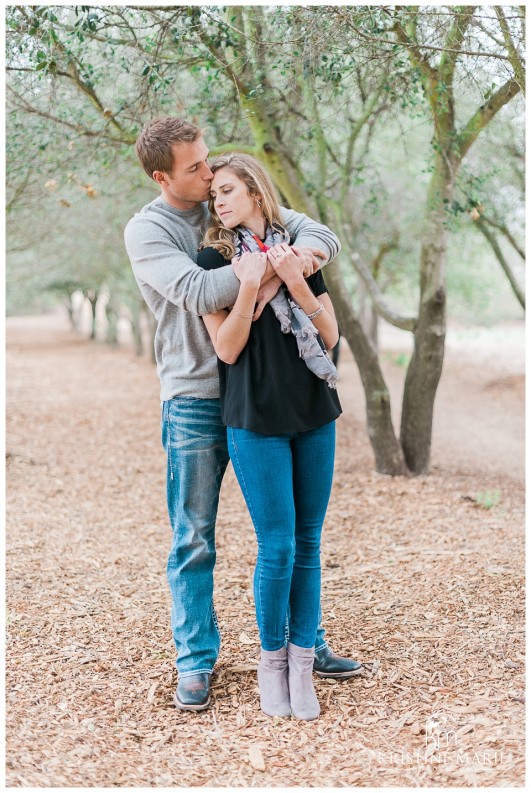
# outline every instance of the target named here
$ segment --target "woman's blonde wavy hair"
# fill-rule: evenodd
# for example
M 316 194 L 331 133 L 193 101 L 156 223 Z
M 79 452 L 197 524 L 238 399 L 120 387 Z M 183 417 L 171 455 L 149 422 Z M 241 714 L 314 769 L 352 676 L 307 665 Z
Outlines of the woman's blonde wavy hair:
M 238 153 L 230 153 L 216 158 L 209 166 L 213 173 L 223 168 L 227 168 L 245 183 L 251 196 L 260 196 L 262 214 L 271 227 L 279 227 L 283 230 L 279 203 L 276 191 L 271 178 L 256 158 L 246 154 Z M 236 246 L 237 234 L 223 225 L 214 208 L 214 200 L 211 196 L 208 205 L 212 220 L 212 224 L 207 231 L 202 244 L 202 248 L 209 246 L 219 251 L 225 259 L 232 259 L 236 253 Z

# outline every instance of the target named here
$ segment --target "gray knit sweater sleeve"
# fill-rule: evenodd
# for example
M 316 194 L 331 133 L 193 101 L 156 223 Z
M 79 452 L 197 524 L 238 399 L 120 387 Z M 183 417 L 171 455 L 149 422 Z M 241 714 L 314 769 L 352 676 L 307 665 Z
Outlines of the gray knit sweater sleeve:
M 338 237 L 325 225 L 315 222 L 303 213 L 299 213 L 282 207 L 282 216 L 284 224 L 294 245 L 313 247 L 321 250 L 328 256 L 327 260 L 323 262 L 323 265 L 328 263 L 336 257 L 341 250 L 341 246 Z
M 159 222 L 151 216 L 136 215 L 127 225 L 124 234 L 124 240 L 135 277 L 144 295 L 152 290 L 163 299 L 184 310 L 200 316 L 212 313 L 234 304 L 239 290 L 239 282 L 230 266 L 210 271 L 199 268 L 191 256 L 196 257 L 198 240 L 194 228 L 188 228 L 184 221 L 170 229 L 167 223 Z

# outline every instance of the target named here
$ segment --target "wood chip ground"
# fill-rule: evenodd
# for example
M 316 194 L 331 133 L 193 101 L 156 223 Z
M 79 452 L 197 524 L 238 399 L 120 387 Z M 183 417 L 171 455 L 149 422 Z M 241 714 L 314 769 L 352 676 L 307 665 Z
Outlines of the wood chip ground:
M 126 350 L 113 350 L 73 335 L 60 317 L 8 320 L 7 522 L 7 785 L 14 787 L 511 787 L 524 785 L 524 590 L 522 437 L 514 437 L 514 426 L 522 426 L 523 376 L 463 361 L 455 351 L 448 356 L 437 406 L 432 475 L 409 479 L 377 475 L 363 424 L 363 402 L 354 365 L 345 349 L 340 369 L 345 414 L 339 421 L 335 482 L 323 540 L 323 607 L 329 640 L 335 651 L 356 657 L 365 664 L 363 677 L 344 682 L 317 681 L 322 716 L 312 723 L 269 718 L 260 712 L 255 671 L 259 649 L 252 599 L 254 533 L 232 471 L 224 481 L 217 532 L 216 602 L 223 640 L 213 684 L 213 708 L 201 714 L 180 713 L 171 705 L 176 679 L 165 568 L 170 535 L 165 505 L 164 456 L 160 445 L 158 387 L 154 366 Z M 385 375 L 398 383 L 404 372 L 388 358 Z M 490 506 L 485 493 L 498 492 L 497 504 Z

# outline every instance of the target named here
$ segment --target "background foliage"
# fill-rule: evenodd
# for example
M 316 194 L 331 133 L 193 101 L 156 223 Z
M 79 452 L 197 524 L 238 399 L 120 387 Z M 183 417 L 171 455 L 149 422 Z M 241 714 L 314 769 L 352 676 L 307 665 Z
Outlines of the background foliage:
M 132 144 L 143 123 L 157 113 L 184 114 L 198 119 L 212 148 L 225 143 L 252 145 L 248 122 L 238 101 L 237 88 L 195 33 L 203 25 L 219 46 L 230 44 L 231 29 L 222 27 L 226 9 L 213 7 L 144 11 L 130 8 L 32 7 L 7 8 L 8 117 L 7 124 L 8 266 L 8 313 L 39 311 L 57 301 L 57 284 L 78 281 L 97 288 L 106 283 L 120 301 L 129 302 L 134 289 L 120 234 L 131 214 L 157 194 L 136 162 Z M 310 196 L 317 198 L 323 191 L 338 197 L 338 168 L 329 168 L 323 181 L 316 138 L 324 133 L 331 149 L 330 160 L 343 158 L 348 123 L 359 120 L 388 54 L 374 53 L 374 43 L 359 37 L 356 42 L 331 8 L 275 8 L 264 9 L 262 24 L 283 46 L 275 49 L 267 79 L 274 87 L 275 98 L 269 109 Z M 384 243 L 397 241 L 382 260 L 379 280 L 392 299 L 409 311 L 415 308 L 420 225 L 430 168 L 431 130 L 417 74 L 411 75 L 404 52 L 400 52 L 383 94 L 357 144 L 349 187 L 349 209 L 356 249 L 369 261 Z M 452 230 L 448 268 L 449 311 L 455 317 L 487 322 L 522 315 L 487 241 L 478 234 L 467 212 L 470 201 L 481 202 L 486 212 L 506 224 L 515 238 L 523 239 L 523 100 L 513 102 L 496 124 L 486 130 L 461 177 L 456 203 L 448 217 Z M 478 58 L 459 75 L 459 97 L 469 109 L 501 80 L 504 62 Z M 378 33 L 377 9 L 358 9 L 359 21 Z M 431 26 L 435 38 L 445 11 L 426 8 L 425 26 Z M 518 277 L 522 276 L 521 258 L 505 243 L 505 251 Z M 316 100 L 313 112 L 301 87 L 310 77 Z M 492 7 L 483 7 L 476 24 L 488 27 L 494 14 Z M 358 293 L 356 273 L 347 271 L 346 280 L 355 298 Z M 483 49 L 493 42 L 477 27 Z M 259 96 L 265 89 L 257 74 L 254 92 Z
M 40 310 L 60 299 L 70 308 L 73 289 L 81 290 L 95 311 L 100 296 L 107 310 L 109 342 L 115 342 L 117 317 L 125 312 L 132 323 L 139 352 L 143 349 L 140 320 L 142 307 L 123 248 L 122 229 L 135 210 L 156 194 L 134 159 L 133 144 L 144 122 L 160 112 L 190 117 L 202 126 L 212 153 L 227 150 L 251 151 L 267 165 L 285 204 L 321 220 L 337 232 L 344 247 L 337 263 L 324 271 L 342 331 L 356 358 L 366 396 L 368 429 L 378 470 L 386 473 L 427 472 L 429 465 L 434 400 L 442 370 L 448 310 L 455 318 L 489 322 L 522 316 L 524 251 L 523 136 L 525 77 L 524 54 L 525 8 L 509 6 L 275 6 L 58 7 L 20 6 L 7 9 L 8 127 L 8 311 Z M 378 324 L 380 317 L 413 335 L 413 353 L 407 366 L 399 437 L 391 422 L 390 399 L 378 356 Z

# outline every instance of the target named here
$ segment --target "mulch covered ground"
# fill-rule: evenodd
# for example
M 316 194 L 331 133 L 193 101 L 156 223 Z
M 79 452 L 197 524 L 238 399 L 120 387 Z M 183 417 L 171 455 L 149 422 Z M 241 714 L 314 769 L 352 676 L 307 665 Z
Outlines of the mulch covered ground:
M 7 570 L 7 785 L 19 787 L 167 787 L 522 786 L 524 782 L 524 706 L 523 481 L 514 471 L 514 454 L 501 447 L 493 457 L 501 465 L 482 467 L 482 450 L 474 456 L 474 415 L 462 444 L 471 448 L 468 466 L 460 466 L 441 441 L 434 449 L 434 472 L 428 477 L 394 479 L 376 474 L 360 411 L 349 408 L 352 389 L 358 388 L 346 351 L 342 368 L 346 410 L 338 425 L 339 441 L 334 490 L 325 528 L 323 555 L 323 604 L 329 641 L 336 651 L 353 655 L 364 663 L 364 676 L 347 682 L 316 682 L 323 715 L 312 723 L 269 718 L 260 712 L 255 672 L 259 647 L 252 600 L 254 533 L 232 471 L 224 482 L 217 533 L 216 601 L 223 637 L 211 710 L 198 714 L 178 713 L 171 703 L 176 680 L 165 569 L 170 534 L 165 508 L 164 456 L 160 445 L 158 387 L 154 366 L 124 350 L 114 351 L 74 336 L 59 317 L 8 321 L 8 419 L 7 442 L 8 505 Z M 447 378 L 442 388 L 437 422 L 458 412 L 464 384 L 457 376 L 454 398 Z M 499 414 L 523 410 L 520 376 L 514 388 L 505 382 Z M 390 359 L 386 365 L 390 378 L 404 375 Z M 477 433 L 485 445 L 482 420 L 478 415 Z M 456 359 L 449 359 L 447 372 L 457 372 Z M 499 404 L 491 386 L 489 406 Z

